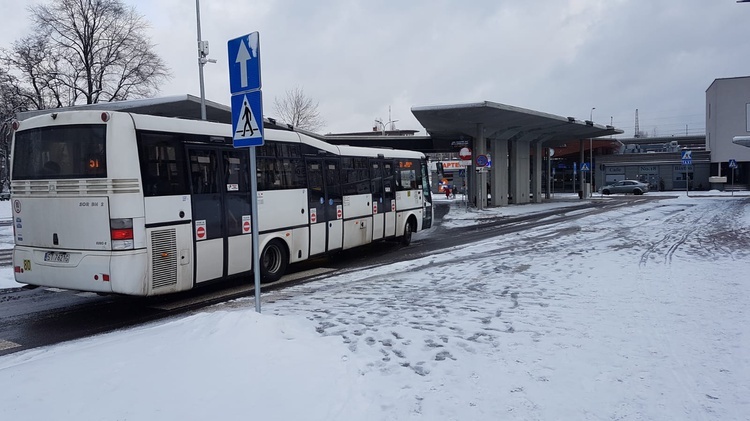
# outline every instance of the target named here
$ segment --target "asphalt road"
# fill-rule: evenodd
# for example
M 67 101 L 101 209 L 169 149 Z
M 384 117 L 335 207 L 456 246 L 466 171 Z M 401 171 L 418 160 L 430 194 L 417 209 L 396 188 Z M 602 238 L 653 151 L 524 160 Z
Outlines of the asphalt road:
M 165 297 L 139 298 L 115 296 L 100 296 L 90 293 L 42 288 L 0 290 L 0 355 L 86 337 L 144 323 L 150 321 L 172 317 L 210 305 L 253 294 L 252 279 L 242 279 L 213 285 Z M 289 273 L 276 283 L 263 286 L 262 291 L 283 288 L 305 282 L 313 282 L 323 276 L 413 259 L 432 254 L 442 249 L 464 245 L 501 235 L 506 235 L 540 226 L 552 225 L 594 214 L 601 213 L 649 200 L 660 200 L 655 196 L 624 196 L 612 200 L 581 203 L 577 206 L 524 216 L 497 218 L 472 227 L 446 229 L 439 224 L 450 208 L 447 203 L 437 203 L 435 210 L 435 227 L 427 232 L 417 234 L 409 247 L 394 243 L 378 243 L 292 266 Z

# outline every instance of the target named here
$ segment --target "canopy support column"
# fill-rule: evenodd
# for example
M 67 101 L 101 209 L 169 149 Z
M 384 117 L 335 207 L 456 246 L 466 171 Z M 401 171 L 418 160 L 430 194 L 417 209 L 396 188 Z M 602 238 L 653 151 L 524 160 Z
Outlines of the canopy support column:
M 530 177 L 530 142 L 519 139 L 512 144 L 511 153 L 511 170 L 510 172 L 511 182 L 510 186 L 512 199 L 514 204 L 529 203 L 530 187 L 529 179 Z
M 532 185 L 533 203 L 542 203 L 542 176 L 543 170 L 542 141 L 538 140 L 533 142 L 534 152 Z
M 491 146 L 492 166 L 491 171 L 491 206 L 508 206 L 508 176 L 509 172 L 508 151 L 508 138 L 502 139 L 492 139 L 490 144 Z

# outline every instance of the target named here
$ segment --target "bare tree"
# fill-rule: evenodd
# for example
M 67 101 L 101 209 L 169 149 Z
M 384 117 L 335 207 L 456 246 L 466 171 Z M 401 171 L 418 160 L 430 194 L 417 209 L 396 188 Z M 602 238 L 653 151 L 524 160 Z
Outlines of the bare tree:
M 57 71 L 57 63 L 47 38 L 44 34 L 32 35 L 13 42 L 11 53 L 6 53 L 4 60 L 6 64 L 20 72 L 22 79 L 15 78 L 8 74 L 7 82 L 12 87 L 11 91 L 20 97 L 16 100 L 26 103 L 33 109 L 43 109 L 63 106 L 59 91 L 54 88 L 60 85 L 56 78 L 60 77 Z M 10 93 L 7 89 L 4 94 L 9 95 Z
M 32 6 L 30 10 L 37 34 L 20 40 L 14 44 L 11 52 L 5 54 L 5 62 L 21 72 L 23 81 L 29 85 L 26 92 L 35 107 L 39 109 L 72 105 L 80 98 L 85 104 L 152 96 L 158 89 L 161 83 L 170 76 L 169 71 L 162 61 L 153 51 L 153 46 L 145 34 L 148 25 L 133 7 L 127 7 L 119 0 L 59 0 L 49 4 Z
M 316 131 L 320 129 L 325 125 L 325 121 L 320 115 L 318 109 L 319 104 L 306 95 L 301 87 L 297 87 L 286 91 L 285 96 L 280 99 L 274 97 L 274 105 L 275 111 L 280 120 L 297 128 L 312 131 Z
M 11 124 L 17 112 L 28 110 L 29 106 L 26 96 L 21 94 L 18 90 L 19 83 L 15 77 L 4 70 L 0 68 L 0 183 L 1 181 L 0 189 L 6 189 L 9 185 L 9 166 L 10 148 L 12 136 L 12 129 Z

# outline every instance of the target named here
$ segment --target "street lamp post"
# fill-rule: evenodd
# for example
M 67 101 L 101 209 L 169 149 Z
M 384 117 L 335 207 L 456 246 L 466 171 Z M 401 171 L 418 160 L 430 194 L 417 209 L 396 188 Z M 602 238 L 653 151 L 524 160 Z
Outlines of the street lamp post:
M 590 164 L 589 162 L 590 168 L 589 167 L 590 177 L 590 189 L 589 194 L 591 195 L 593 191 L 593 173 L 594 169 L 593 162 L 593 140 L 590 136 Z M 590 120 L 593 125 L 593 111 L 597 108 L 593 107 L 591 109 L 590 116 Z
M 203 67 L 207 62 L 216 63 L 216 60 L 207 58 L 209 52 L 208 41 L 202 41 L 201 36 L 200 7 L 199 0 L 196 0 L 197 33 L 198 56 L 199 72 L 200 94 L 201 119 L 206 120 L 205 90 L 204 85 L 204 76 Z

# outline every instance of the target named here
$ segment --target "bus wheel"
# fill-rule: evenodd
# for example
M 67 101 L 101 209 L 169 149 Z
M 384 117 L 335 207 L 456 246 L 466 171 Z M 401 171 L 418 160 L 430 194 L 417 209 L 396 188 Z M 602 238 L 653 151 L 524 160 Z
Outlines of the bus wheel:
M 411 245 L 413 229 L 412 221 L 413 220 L 409 219 L 406 224 L 404 228 L 404 233 L 402 238 L 401 239 L 401 244 L 405 246 Z
M 289 259 L 288 253 L 285 244 L 280 240 L 276 239 L 271 241 L 267 244 L 259 258 L 261 273 L 261 278 L 263 282 L 272 282 L 276 281 L 282 277 L 286 271 Z

